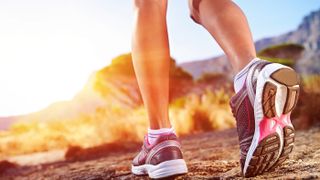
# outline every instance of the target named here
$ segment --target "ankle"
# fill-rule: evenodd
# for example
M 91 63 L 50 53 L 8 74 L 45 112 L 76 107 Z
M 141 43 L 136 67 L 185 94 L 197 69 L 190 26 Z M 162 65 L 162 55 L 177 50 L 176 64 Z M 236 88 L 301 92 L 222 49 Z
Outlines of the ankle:
M 154 129 L 148 128 L 148 135 L 147 133 L 148 139 L 148 143 L 150 144 L 154 144 L 154 143 L 161 135 L 166 134 L 174 133 L 175 134 L 174 128 L 172 127 L 168 128 L 166 128 Z
M 235 76 L 234 79 L 234 89 L 236 93 L 240 91 L 240 90 L 243 86 L 245 82 L 247 75 L 248 71 L 252 65 L 256 63 L 256 62 L 260 60 L 259 58 L 254 58 L 241 69 L 240 70 Z
M 246 68 L 248 64 L 249 64 L 254 60 L 258 58 L 254 55 L 246 55 L 248 56 L 236 57 L 234 58 L 237 60 L 233 60 L 236 62 L 234 63 L 235 65 L 234 69 L 236 73 L 238 73 L 242 70 Z
M 170 128 L 172 127 L 170 122 L 169 119 L 170 118 L 150 118 L 149 116 L 150 122 L 150 129 L 155 129 Z

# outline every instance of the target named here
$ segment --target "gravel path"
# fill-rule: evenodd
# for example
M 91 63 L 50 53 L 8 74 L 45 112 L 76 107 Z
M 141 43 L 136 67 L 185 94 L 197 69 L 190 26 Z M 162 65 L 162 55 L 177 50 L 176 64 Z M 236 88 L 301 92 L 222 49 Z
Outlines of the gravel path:
M 185 160 L 188 162 L 189 173 L 175 178 L 176 179 L 241 179 L 238 159 L 239 155 L 239 149 L 236 131 L 237 130 L 233 129 L 219 132 L 211 132 L 192 135 L 181 138 Z M 118 179 L 149 179 L 145 176 L 136 177 L 130 173 L 130 163 L 135 154 L 138 149 L 134 151 L 128 152 L 110 153 L 105 157 L 85 161 L 69 162 L 62 162 L 44 165 L 25 167 L 21 167 L 9 169 L 4 173 L 0 175 L 0 179 L 75 179 L 79 180 Z M 286 160 L 284 164 L 273 171 L 256 177 L 259 179 L 268 179 L 272 178 L 279 179 L 293 179 L 297 178 L 316 179 L 320 178 L 320 127 L 315 127 L 309 130 L 297 132 L 294 151 L 291 155 L 289 160 Z

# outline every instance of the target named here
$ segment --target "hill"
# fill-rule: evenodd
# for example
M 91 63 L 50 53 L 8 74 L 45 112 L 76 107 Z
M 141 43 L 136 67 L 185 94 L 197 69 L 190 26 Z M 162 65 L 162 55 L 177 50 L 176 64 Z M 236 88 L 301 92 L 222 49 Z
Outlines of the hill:
M 50 121 L 74 119 L 82 115 L 95 113 L 96 110 L 100 108 L 118 108 L 130 110 L 142 105 L 142 100 L 132 64 L 131 54 L 123 54 L 113 59 L 111 64 L 96 72 L 92 73 L 83 89 L 74 96 L 74 98 L 68 101 L 55 102 L 43 110 L 25 115 L 10 117 L 0 117 L 1 124 L 0 129 L 7 129 L 13 122 L 41 121 L 43 122 Z M 175 62 L 172 58 L 171 62 L 170 77 L 170 100 L 173 100 L 184 95 L 189 92 L 190 89 L 193 85 L 193 77 L 180 68 L 176 66 Z
M 297 29 L 287 33 L 274 37 L 265 38 L 260 40 L 255 43 L 257 50 L 261 50 L 269 46 L 286 43 L 292 43 L 302 45 L 305 49 L 305 51 L 297 65 L 299 72 L 305 74 L 319 74 L 320 72 L 320 15 L 320 9 L 315 11 L 304 17 Z
M 145 110 L 142 105 L 142 101 L 139 89 L 133 68 L 131 54 L 123 54 L 113 59 L 111 64 L 92 74 L 83 89 L 71 100 L 62 102 L 57 102 L 42 110 L 34 113 L 15 117 L 2 118 L 0 121 L 6 122 L 3 126 L 4 131 L 0 131 L 0 160 L 9 156 L 59 149 L 63 149 L 75 146 L 86 147 L 90 147 L 110 142 L 115 142 L 121 139 L 125 139 L 131 142 L 140 141 L 143 137 L 147 128 L 147 115 Z M 234 123 L 228 102 L 231 94 L 227 89 L 231 87 L 224 80 L 224 76 L 210 75 L 206 76 L 199 81 L 194 81 L 192 76 L 177 66 L 174 60 L 171 60 L 170 73 L 170 116 L 172 123 L 175 125 L 177 134 L 185 134 L 213 130 L 223 129 L 234 127 Z
M 320 74 L 320 8 L 319 10 L 311 13 L 304 18 L 296 30 L 274 37 L 270 37 L 259 40 L 254 43 L 258 52 L 262 51 L 266 48 L 277 45 L 286 44 L 295 44 L 303 46 L 305 50 L 301 56 L 300 56 L 296 66 L 298 71 L 303 74 Z M 182 68 L 191 74 L 196 78 L 199 78 L 202 74 L 209 73 L 224 73 L 231 77 L 234 75 L 227 57 L 223 55 L 218 57 L 210 58 L 205 60 L 201 60 L 184 63 L 179 64 Z
M 215 57 L 203 60 L 198 60 L 190 62 L 183 63 L 179 64 L 180 67 L 189 73 L 196 79 L 197 79 L 201 78 L 202 75 L 207 74 L 215 73 L 218 74 L 225 74 L 230 80 L 233 76 L 233 71 L 231 65 L 228 60 L 226 56 L 218 56 L 220 57 Z

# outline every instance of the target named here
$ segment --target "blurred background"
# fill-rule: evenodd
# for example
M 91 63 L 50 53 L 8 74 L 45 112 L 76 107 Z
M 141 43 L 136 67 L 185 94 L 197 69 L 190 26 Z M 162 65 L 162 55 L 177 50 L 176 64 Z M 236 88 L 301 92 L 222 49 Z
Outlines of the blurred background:
M 57 1 L 41 0 L 1 0 L 0 5 L 0 160 L 20 155 L 46 151 L 93 147 L 108 143 L 127 142 L 140 142 L 148 127 L 147 117 L 133 70 L 130 49 L 133 14 L 131 1 L 96 0 L 87 1 L 83 0 Z M 233 93 L 232 79 L 234 75 L 227 58 L 211 36 L 200 26 L 194 23 L 189 17 L 187 1 L 169 1 L 168 16 L 168 25 L 172 58 L 170 73 L 170 118 L 178 134 L 183 135 L 201 132 L 221 130 L 235 127 L 235 122 L 229 107 L 229 101 Z M 320 122 L 320 1 L 287 0 L 272 2 L 267 0 L 255 1 L 243 1 L 234 1 L 243 9 L 249 21 L 259 57 L 290 66 L 297 70 L 300 74 L 302 88 L 298 105 L 292 116 L 296 129 L 306 129 Z

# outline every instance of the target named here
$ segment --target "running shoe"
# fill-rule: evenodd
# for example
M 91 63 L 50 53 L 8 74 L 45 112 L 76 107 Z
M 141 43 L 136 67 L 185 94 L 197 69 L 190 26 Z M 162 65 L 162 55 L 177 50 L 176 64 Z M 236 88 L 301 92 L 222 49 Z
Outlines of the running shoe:
M 290 119 L 290 115 L 297 103 L 299 91 L 299 79 L 297 73 L 289 67 L 280 64 L 267 62 L 263 60 L 259 60 L 250 67 L 246 79 L 245 83 L 241 90 L 231 98 L 230 104 L 232 109 L 233 114 L 236 120 L 240 146 L 240 161 L 242 173 L 245 177 L 252 177 L 263 173 L 275 167 L 283 162 L 288 158 L 288 154 L 292 152 L 295 136 L 294 128 Z
M 176 135 L 172 133 L 168 134 L 164 134 L 159 137 L 154 144 L 150 145 L 147 140 L 146 136 L 144 142 L 142 149 L 139 153 L 134 159 L 132 163 L 132 173 L 136 175 L 149 175 L 149 177 L 155 179 L 168 177 L 187 173 L 188 170 L 181 151 L 181 146 Z

